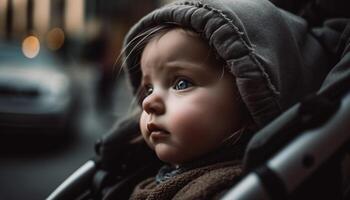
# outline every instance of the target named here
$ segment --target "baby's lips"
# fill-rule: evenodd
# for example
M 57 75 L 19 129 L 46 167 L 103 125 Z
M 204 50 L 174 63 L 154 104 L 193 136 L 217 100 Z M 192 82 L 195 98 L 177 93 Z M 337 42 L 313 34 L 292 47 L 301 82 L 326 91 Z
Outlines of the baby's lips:
M 161 132 L 168 133 L 168 132 L 154 123 L 147 123 L 147 128 L 150 133 L 155 132 Z

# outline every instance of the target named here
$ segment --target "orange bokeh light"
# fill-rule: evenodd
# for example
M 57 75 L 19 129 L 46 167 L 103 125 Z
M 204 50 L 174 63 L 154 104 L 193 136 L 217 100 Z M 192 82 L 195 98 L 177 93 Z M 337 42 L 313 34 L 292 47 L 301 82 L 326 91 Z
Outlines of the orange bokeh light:
M 37 37 L 33 36 L 29 36 L 25 38 L 22 43 L 22 51 L 25 56 L 29 58 L 33 58 L 37 56 L 39 54 L 40 48 L 40 43 Z
M 46 39 L 47 45 L 50 50 L 57 50 L 63 46 L 65 38 L 65 35 L 62 29 L 58 28 L 54 28 L 48 32 L 47 35 Z

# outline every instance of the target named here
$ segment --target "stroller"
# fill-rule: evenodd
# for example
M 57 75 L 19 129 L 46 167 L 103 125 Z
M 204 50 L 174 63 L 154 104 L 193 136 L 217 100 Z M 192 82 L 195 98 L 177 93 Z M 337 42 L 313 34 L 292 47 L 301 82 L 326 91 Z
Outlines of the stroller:
M 350 199 L 350 166 L 349 162 L 350 144 L 350 48 L 350 23 L 346 23 L 341 29 L 342 37 L 336 49 L 335 56 L 329 59 L 335 60 L 334 66 L 327 76 L 321 88 L 315 94 L 310 94 L 307 98 L 293 106 L 253 136 L 248 145 L 244 157 L 244 166 L 245 174 L 239 183 L 229 190 L 222 199 Z M 96 156 L 85 164 L 75 172 L 52 193 L 47 199 L 51 200 L 68 199 L 127 199 L 135 184 L 156 172 L 161 163 L 139 138 L 135 139 L 135 135 L 129 133 L 138 133 L 138 122 L 132 117 L 123 121 L 108 134 L 96 143 Z M 317 25 L 319 21 L 311 16 L 311 20 L 313 24 Z
M 246 176 L 234 187 L 228 192 L 224 199 L 331 199 L 350 199 L 350 167 L 349 163 L 350 145 L 350 76 L 348 75 L 320 92 L 295 105 L 255 135 L 249 144 L 245 156 L 245 163 Z M 87 162 L 55 190 L 47 199 L 99 199 L 103 196 L 108 199 L 117 195 L 118 199 L 127 198 L 136 183 L 146 177 L 155 172 L 160 163 L 150 151 L 146 151 L 147 147 L 139 144 L 129 144 L 128 150 L 124 144 L 128 139 L 128 129 L 138 124 L 134 121 L 130 120 L 119 125 L 116 131 L 108 135 L 98 142 L 96 146 L 97 155 L 94 159 Z

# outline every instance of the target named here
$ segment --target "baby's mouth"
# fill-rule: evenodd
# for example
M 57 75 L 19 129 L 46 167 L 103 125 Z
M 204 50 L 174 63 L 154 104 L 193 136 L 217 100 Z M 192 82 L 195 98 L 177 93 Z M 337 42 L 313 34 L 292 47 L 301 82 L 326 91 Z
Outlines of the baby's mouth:
M 147 126 L 147 128 L 150 134 L 150 137 L 157 139 L 161 137 L 163 137 L 169 135 L 169 132 L 163 129 L 157 125 L 153 123 L 148 123 Z

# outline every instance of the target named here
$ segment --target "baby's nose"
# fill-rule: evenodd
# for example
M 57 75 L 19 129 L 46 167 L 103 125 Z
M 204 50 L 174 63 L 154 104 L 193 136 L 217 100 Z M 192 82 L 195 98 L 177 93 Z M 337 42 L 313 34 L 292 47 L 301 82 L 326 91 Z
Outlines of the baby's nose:
M 153 93 L 146 97 L 142 103 L 142 107 L 144 111 L 148 114 L 152 114 L 159 115 L 164 114 L 165 110 L 165 106 L 163 98 L 158 94 L 154 92 Z

